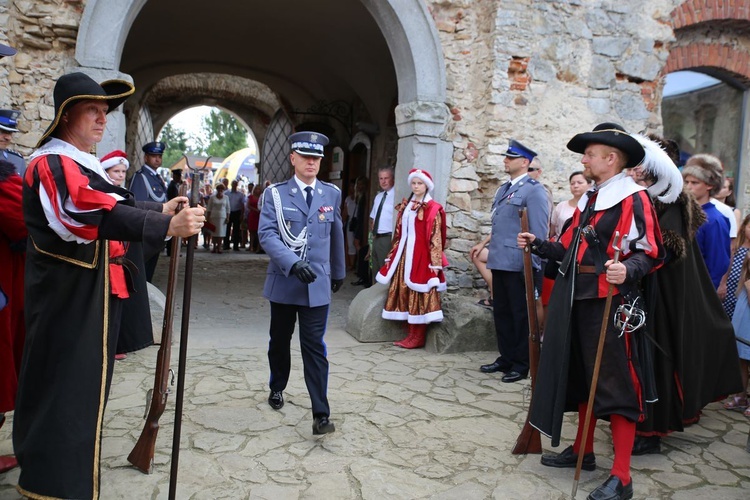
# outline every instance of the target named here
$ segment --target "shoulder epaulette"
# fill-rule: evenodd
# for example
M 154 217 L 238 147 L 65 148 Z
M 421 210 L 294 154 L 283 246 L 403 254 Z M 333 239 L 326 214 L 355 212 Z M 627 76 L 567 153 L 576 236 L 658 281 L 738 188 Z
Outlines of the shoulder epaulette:
M 5 149 L 4 151 L 8 153 L 19 157 L 23 159 L 23 155 L 17 151 L 12 149 Z
M 528 183 L 534 185 L 539 184 L 539 181 L 535 180 L 537 179 L 529 178 L 528 181 Z
M 333 188 L 340 192 L 341 190 L 338 186 L 332 183 L 320 180 L 318 181 L 325 185 Z

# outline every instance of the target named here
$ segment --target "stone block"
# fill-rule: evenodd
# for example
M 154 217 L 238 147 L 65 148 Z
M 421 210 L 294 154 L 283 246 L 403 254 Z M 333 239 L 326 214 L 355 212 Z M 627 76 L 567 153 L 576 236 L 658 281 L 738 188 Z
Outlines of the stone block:
M 381 315 L 387 293 L 388 287 L 378 283 L 358 293 L 349 306 L 346 328 L 347 332 L 360 342 L 383 342 L 399 340 L 406 336 L 405 322 L 385 320 Z
M 496 351 L 497 347 L 492 310 L 478 306 L 474 297 L 468 297 L 451 294 L 442 294 L 442 305 L 444 316 L 443 322 L 429 325 L 427 332 L 427 339 L 426 348 L 429 352 L 442 353 L 451 353 L 481 351 Z
M 493 351 L 497 350 L 492 310 L 477 306 L 475 298 L 443 293 L 441 297 L 444 316 L 443 322 L 430 324 L 427 330 L 427 339 L 426 348 L 429 352 L 440 353 L 450 353 L 476 351 Z M 401 339 L 406 336 L 405 322 L 391 321 L 382 319 L 381 314 L 388 287 L 377 284 L 359 293 L 350 304 L 346 327 L 347 332 L 360 342 L 387 342 Z

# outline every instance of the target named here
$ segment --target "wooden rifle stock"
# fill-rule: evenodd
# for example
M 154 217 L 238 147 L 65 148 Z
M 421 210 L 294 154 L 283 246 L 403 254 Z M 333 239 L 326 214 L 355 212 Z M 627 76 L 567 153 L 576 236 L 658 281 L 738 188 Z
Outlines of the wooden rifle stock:
M 154 385 L 153 389 L 149 391 L 147 398 L 150 402 L 143 430 L 136 444 L 128 457 L 128 461 L 143 473 L 149 474 L 153 472 L 153 467 L 156 441 L 159 428 L 159 420 L 165 410 L 169 392 L 170 381 L 173 385 L 172 372 L 170 368 L 173 331 L 174 305 L 176 290 L 181 238 L 174 236 L 170 242 L 171 248 L 166 299 L 160 346 L 157 355 Z M 184 195 L 185 183 L 180 187 L 180 195 Z
M 542 452 L 540 432 L 529 424 L 529 416 L 533 400 L 540 353 L 540 333 L 536 307 L 536 303 L 531 252 L 530 244 L 523 249 L 524 273 L 529 331 L 529 365 L 531 381 L 531 396 L 528 413 L 523 427 L 511 453 L 515 455 L 520 454 L 538 454 Z M 521 232 L 530 232 L 526 207 L 518 211 L 521 219 Z

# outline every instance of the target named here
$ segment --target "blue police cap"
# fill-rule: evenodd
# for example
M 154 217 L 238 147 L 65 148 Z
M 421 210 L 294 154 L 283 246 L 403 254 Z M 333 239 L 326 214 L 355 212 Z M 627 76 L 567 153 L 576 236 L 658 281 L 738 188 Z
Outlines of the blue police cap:
M 142 147 L 142 151 L 147 154 L 154 155 L 163 155 L 167 145 L 163 142 L 150 142 Z
M 522 157 L 527 159 L 531 162 L 536 155 L 537 157 L 537 153 L 515 140 L 510 140 L 509 145 L 507 151 L 502 155 L 504 156 L 514 158 L 518 158 Z
M 301 155 L 307 156 L 324 157 L 324 148 L 329 142 L 328 137 L 323 134 L 316 132 L 303 131 L 295 133 L 289 136 L 289 140 L 291 145 L 291 150 Z
M 17 119 L 20 114 L 20 111 L 5 109 L 0 109 L 0 130 L 8 132 L 18 132 L 17 125 Z
M 0 43 L 0 58 L 8 56 L 12 56 L 16 54 L 17 50 L 14 48 L 10 46 Z

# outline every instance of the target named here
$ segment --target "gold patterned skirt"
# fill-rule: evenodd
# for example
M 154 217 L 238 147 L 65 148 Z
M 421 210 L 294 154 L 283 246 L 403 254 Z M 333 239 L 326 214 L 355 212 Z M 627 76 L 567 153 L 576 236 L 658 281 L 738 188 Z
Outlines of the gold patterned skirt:
M 440 294 L 434 286 L 429 292 L 420 292 L 412 290 L 408 287 L 404 278 L 405 260 L 405 251 L 401 257 L 390 283 L 382 315 L 383 318 L 393 320 L 405 320 L 409 323 L 416 324 L 424 324 L 442 321 L 443 317 L 441 306 Z

